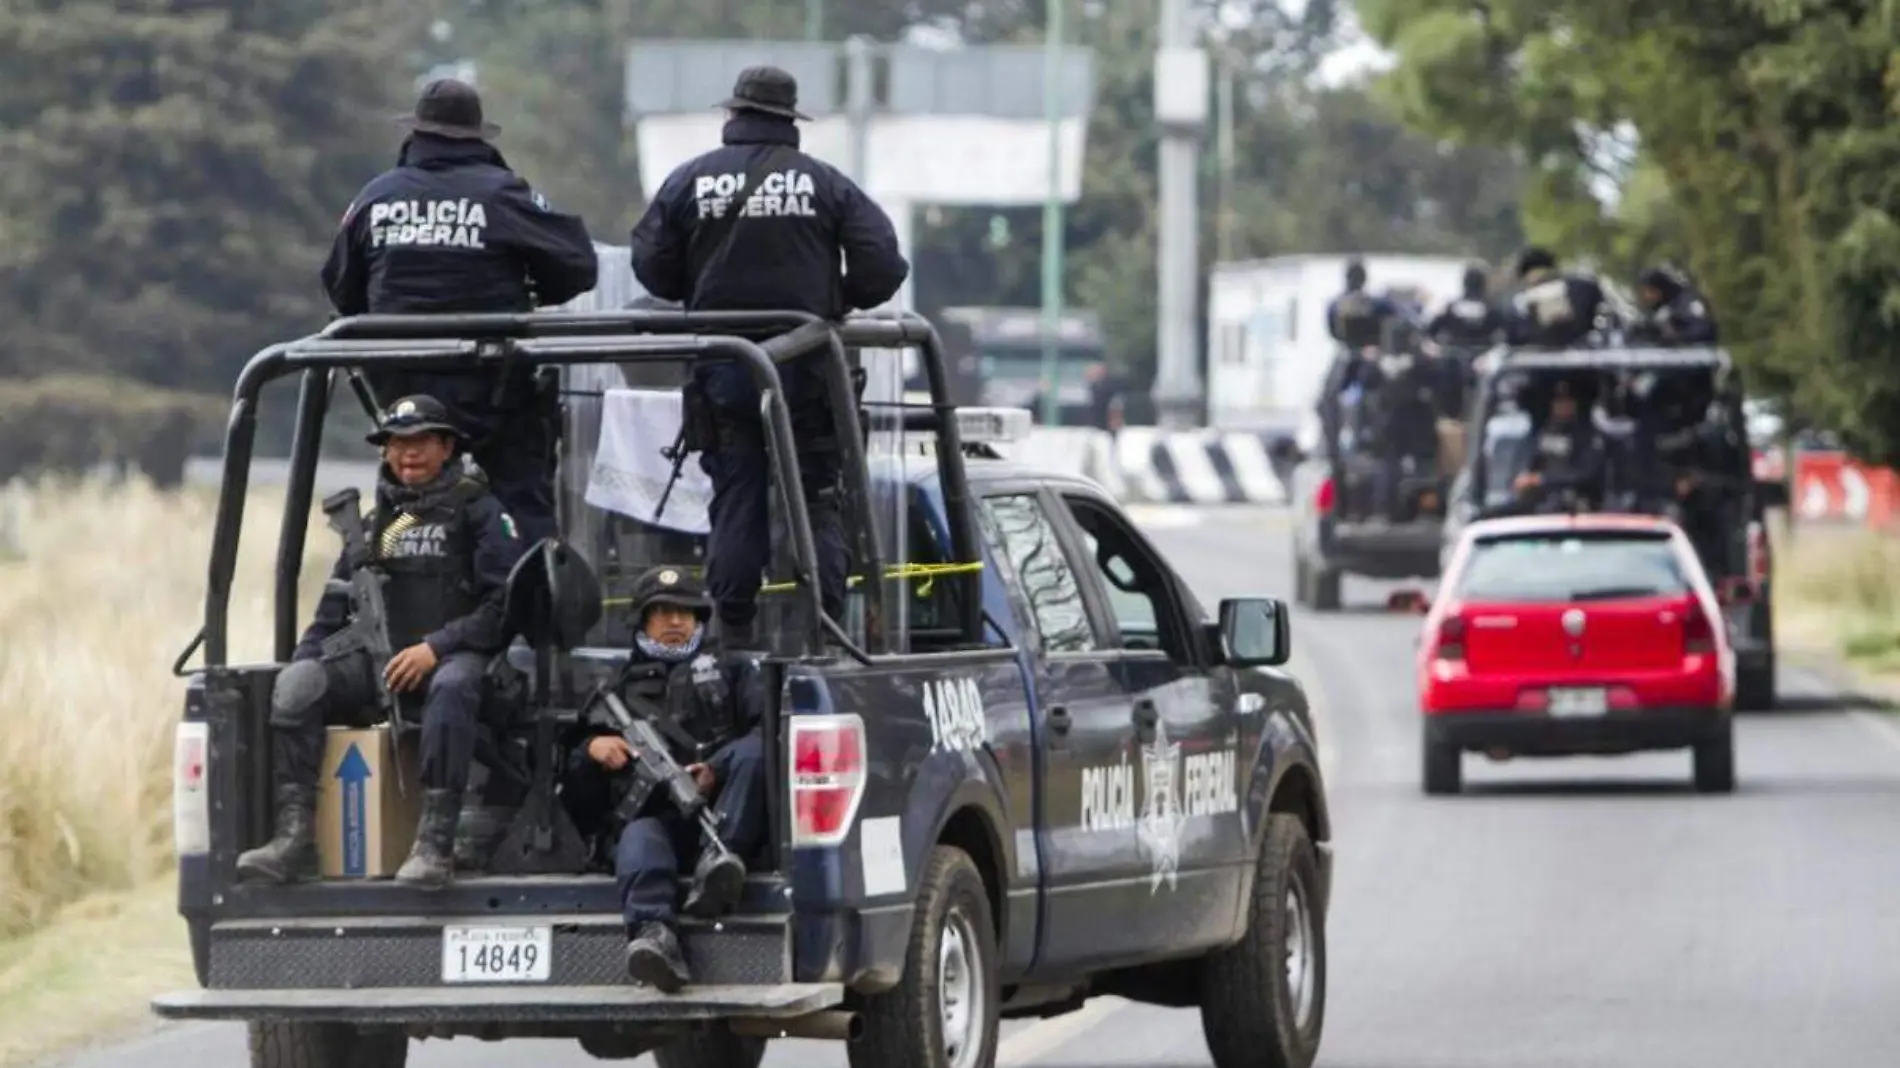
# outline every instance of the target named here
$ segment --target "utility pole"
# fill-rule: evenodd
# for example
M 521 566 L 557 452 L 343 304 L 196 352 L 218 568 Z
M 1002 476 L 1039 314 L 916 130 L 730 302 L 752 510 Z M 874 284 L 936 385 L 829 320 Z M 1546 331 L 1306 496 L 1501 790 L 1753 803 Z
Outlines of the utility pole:
M 1234 209 L 1234 174 L 1236 162 L 1234 100 L 1236 74 L 1233 55 L 1223 52 L 1216 84 L 1216 142 L 1219 202 L 1216 225 L 1216 262 L 1231 262 L 1233 251 Z
M 1180 428 L 1196 425 L 1204 398 L 1199 363 L 1196 316 L 1199 285 L 1196 170 L 1197 143 L 1207 121 L 1209 80 L 1207 53 L 1193 44 L 1196 36 L 1189 0 L 1160 0 L 1160 47 L 1156 58 L 1155 109 L 1160 134 L 1158 155 L 1159 189 L 1157 368 L 1155 396 L 1162 425 Z
M 1063 295 L 1062 289 L 1066 237 L 1064 211 L 1059 180 L 1061 101 L 1061 67 L 1065 0 L 1047 0 L 1043 90 L 1047 137 L 1048 188 L 1044 205 L 1041 290 L 1042 302 L 1042 386 L 1041 423 L 1046 426 L 1057 426 L 1059 411 L 1057 384 Z
M 806 0 L 805 29 L 805 38 L 810 41 L 818 41 L 823 38 L 824 26 L 824 0 Z

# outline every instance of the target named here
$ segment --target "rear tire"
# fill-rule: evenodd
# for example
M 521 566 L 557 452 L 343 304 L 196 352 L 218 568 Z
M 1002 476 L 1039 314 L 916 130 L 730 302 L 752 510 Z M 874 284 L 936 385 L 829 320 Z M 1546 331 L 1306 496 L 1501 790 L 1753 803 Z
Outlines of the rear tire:
M 341 1023 L 289 1023 L 253 1022 L 248 1025 L 251 1068 L 404 1068 L 409 1045 L 407 1033 L 395 1028 L 361 1028 Z
M 1702 793 L 1731 793 L 1735 787 L 1735 777 L 1732 723 L 1724 722 L 1718 735 L 1696 744 L 1693 749 L 1693 780 L 1696 791 Z
M 1458 747 L 1435 740 L 1428 726 L 1422 733 L 1422 784 L 1424 792 L 1429 795 L 1453 795 L 1462 791 L 1462 751 Z
M 658 1068 L 758 1068 L 766 1052 L 767 1039 L 736 1035 L 721 1025 L 696 1031 L 654 1051 L 654 1058 Z
M 977 866 L 962 849 L 940 845 L 932 853 L 920 883 L 903 977 L 894 989 L 866 997 L 859 1013 L 864 1029 L 860 1040 L 847 1046 L 850 1068 L 987 1068 L 994 1063 L 998 1038 L 1000 995 L 996 930 L 985 882 Z
M 1326 987 L 1325 921 L 1315 851 L 1304 826 L 1295 816 L 1272 813 L 1258 860 L 1246 934 L 1234 945 L 1210 954 L 1203 963 L 1201 1012 L 1204 1034 L 1215 1068 L 1310 1068 L 1316 1059 L 1323 1031 Z

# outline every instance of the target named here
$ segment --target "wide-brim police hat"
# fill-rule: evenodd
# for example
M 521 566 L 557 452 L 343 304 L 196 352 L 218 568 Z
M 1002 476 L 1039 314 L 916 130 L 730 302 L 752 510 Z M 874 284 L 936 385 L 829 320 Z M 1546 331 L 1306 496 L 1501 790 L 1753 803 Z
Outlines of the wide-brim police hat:
M 365 437 L 367 442 L 379 446 L 387 443 L 391 438 L 431 432 L 447 434 L 459 440 L 461 433 L 444 405 L 432 396 L 416 395 L 399 399 L 388 410 L 377 429 Z
M 399 127 L 452 139 L 485 141 L 497 137 L 501 131 L 500 125 L 485 120 L 482 102 L 477 89 L 465 82 L 450 77 L 431 81 L 420 94 L 412 114 L 394 116 L 393 120 Z
M 789 72 L 774 66 L 755 66 L 744 69 L 737 78 L 732 95 L 717 106 L 733 110 L 751 110 L 795 120 L 812 121 L 810 116 L 797 110 L 797 81 Z

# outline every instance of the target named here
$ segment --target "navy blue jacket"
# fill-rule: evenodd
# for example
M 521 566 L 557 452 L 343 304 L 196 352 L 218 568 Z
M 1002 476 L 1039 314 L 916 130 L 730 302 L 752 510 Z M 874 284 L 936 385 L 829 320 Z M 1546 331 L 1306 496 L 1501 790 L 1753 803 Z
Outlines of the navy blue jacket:
M 650 294 L 695 310 L 797 310 L 829 318 L 880 305 L 894 297 L 910 272 L 889 216 L 850 179 L 826 163 L 798 151 L 799 131 L 791 120 L 743 112 L 725 125 L 722 146 L 680 165 L 661 186 L 631 234 L 631 261 L 637 279 Z M 707 233 L 707 223 L 724 212 L 742 209 L 724 255 L 714 256 L 719 236 Z M 738 185 L 771 154 L 777 155 L 755 189 L 741 193 Z
M 439 659 L 460 651 L 492 653 L 507 647 L 504 606 L 508 577 L 527 548 L 512 519 L 492 493 L 480 493 L 464 507 L 463 518 L 472 550 L 467 565 L 477 603 L 475 610 L 459 618 L 445 620 L 424 639 Z M 311 624 L 305 629 L 291 660 L 319 659 L 323 641 L 349 624 L 350 601 L 346 592 L 326 592 L 316 606 Z M 415 492 L 397 487 L 390 479 L 386 467 L 381 470 L 377 487 L 378 509 L 397 507 L 398 498 L 413 496 Z M 347 582 L 351 574 L 346 556 L 340 552 L 330 578 Z M 460 474 L 445 472 L 444 480 L 451 481 Z
M 369 181 L 346 211 L 320 278 L 338 314 L 524 312 L 573 299 L 597 285 L 598 259 L 582 219 L 555 211 L 511 169 L 492 144 L 416 133 L 403 143 L 397 166 Z

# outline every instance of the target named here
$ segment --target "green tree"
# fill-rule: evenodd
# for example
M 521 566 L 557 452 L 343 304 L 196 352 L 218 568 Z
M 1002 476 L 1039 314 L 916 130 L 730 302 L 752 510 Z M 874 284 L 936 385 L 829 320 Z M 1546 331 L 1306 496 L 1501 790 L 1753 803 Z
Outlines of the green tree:
M 320 326 L 327 312 L 315 275 L 339 216 L 362 182 L 392 159 L 391 103 L 405 95 L 388 48 L 405 21 L 402 4 L 363 0 L 287 4 L 14 0 L 0 7 L 0 160 L 0 310 L 12 328 L 0 373 L 98 370 L 131 375 L 149 382 L 224 392 L 244 360 L 266 343 Z

